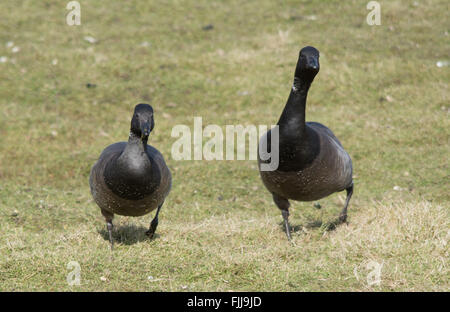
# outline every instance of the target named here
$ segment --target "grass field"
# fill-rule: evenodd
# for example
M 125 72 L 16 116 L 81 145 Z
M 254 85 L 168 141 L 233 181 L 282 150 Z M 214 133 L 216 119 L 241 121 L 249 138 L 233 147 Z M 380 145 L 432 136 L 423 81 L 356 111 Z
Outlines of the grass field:
M 206 1 L 103 1 L 81 0 L 81 26 L 66 26 L 67 1 L 2 0 L 0 8 L 0 291 L 411 291 L 449 291 L 449 167 L 450 107 L 449 94 L 450 66 L 436 67 L 437 61 L 450 61 L 449 2 L 444 0 L 394 1 L 381 0 L 381 26 L 370 26 L 366 23 L 367 1 Z M 192 127 L 194 115 L 203 117 L 203 125 L 272 125 L 278 120 L 290 90 L 299 49 L 310 44 L 321 50 L 321 70 L 310 89 L 306 119 L 330 126 L 354 160 L 355 190 L 349 209 L 349 223 L 328 232 L 326 224 L 338 216 L 346 193 L 336 194 L 320 201 L 321 210 L 311 203 L 292 202 L 290 222 L 294 230 L 292 246 L 285 238 L 281 215 L 259 178 L 256 161 L 174 161 L 171 156 L 171 128 L 180 123 Z M 138 218 L 116 217 L 116 249 L 110 253 L 104 221 L 89 192 L 89 170 L 107 144 L 127 140 L 133 107 L 143 101 L 154 106 L 156 127 L 148 143 L 162 151 L 173 174 L 173 188 L 161 212 L 156 239 L 149 241 L 144 234 L 153 214 Z M 73 269 L 67 266 L 71 260 L 80 263 L 81 284 L 69 286 L 65 278 Z M 375 264 L 380 268 L 380 283 L 371 283 Z M 96 39 L 94 44 L 85 39 L 87 35 Z

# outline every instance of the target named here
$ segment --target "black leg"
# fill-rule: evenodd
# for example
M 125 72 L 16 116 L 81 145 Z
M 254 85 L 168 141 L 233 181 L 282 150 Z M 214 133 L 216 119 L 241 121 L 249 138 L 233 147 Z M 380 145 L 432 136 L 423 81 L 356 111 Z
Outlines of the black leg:
M 113 250 L 113 244 L 114 246 L 112 234 L 113 228 L 114 227 L 112 222 L 114 217 L 114 214 L 106 210 L 101 209 L 101 212 L 102 214 L 105 218 L 107 225 L 107 229 L 109 234 L 109 238 L 111 247 L 111 250 Z
M 273 194 L 273 199 L 278 208 L 280 209 L 283 217 L 285 228 L 286 235 L 289 241 L 291 240 L 290 228 L 288 220 L 289 214 L 289 210 L 290 204 L 288 200 L 279 196 L 275 194 Z
M 351 186 L 346 189 L 347 192 L 347 196 L 345 204 L 343 209 L 340 214 L 339 218 L 339 222 L 341 223 L 345 223 L 347 219 L 347 210 L 349 202 L 352 196 L 353 190 L 353 184 L 352 182 Z
M 146 234 L 151 240 L 153 237 L 155 232 L 158 225 L 158 217 L 160 210 L 164 203 L 164 202 L 158 206 L 156 214 L 154 218 L 151 222 L 149 229 L 146 233 Z
M 112 235 L 113 225 L 111 221 L 108 221 L 107 224 L 107 229 L 109 233 L 109 237 L 111 249 L 112 252 L 114 246 L 113 239 Z

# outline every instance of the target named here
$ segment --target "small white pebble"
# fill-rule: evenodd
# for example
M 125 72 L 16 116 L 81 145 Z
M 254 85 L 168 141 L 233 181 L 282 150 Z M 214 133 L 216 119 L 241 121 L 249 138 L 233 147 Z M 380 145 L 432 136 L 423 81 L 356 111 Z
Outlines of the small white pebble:
M 20 51 L 20 47 L 16 46 L 14 46 L 11 51 L 13 52 L 11 53 L 18 53 Z
M 52 130 L 51 133 L 52 136 L 55 137 L 58 135 L 58 132 L 54 130 Z
M 58 59 L 53 59 L 52 61 L 52 65 L 57 65 L 58 63 Z
M 100 130 L 99 132 L 99 136 L 100 135 L 104 137 L 109 137 L 109 134 L 102 130 Z
M 108 279 L 106 277 L 102 276 L 100 278 L 101 281 L 105 281 Z
M 95 37 L 89 36 L 85 36 L 84 39 L 85 40 L 88 42 L 93 44 L 97 42 L 97 39 L 93 38 Z
M 5 56 L 1 56 L 0 59 L 0 63 L 6 63 L 8 60 L 9 59 Z
M 187 289 L 187 286 L 186 285 L 182 285 L 181 288 L 183 289 Z
M 242 96 L 244 96 L 249 95 L 249 91 L 245 90 L 246 91 L 241 91 L 237 92 L 237 95 Z
M 161 281 L 163 279 L 155 278 L 152 276 L 148 276 L 147 279 L 148 281 L 153 282 Z
M 401 191 L 403 189 L 399 186 L 395 186 L 394 185 L 393 190 L 397 191 Z

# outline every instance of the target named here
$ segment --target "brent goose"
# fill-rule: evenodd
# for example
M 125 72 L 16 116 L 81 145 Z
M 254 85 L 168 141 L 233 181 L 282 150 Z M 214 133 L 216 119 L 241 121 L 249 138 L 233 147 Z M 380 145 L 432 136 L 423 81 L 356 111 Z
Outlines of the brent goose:
M 147 144 L 148 137 L 154 127 L 153 108 L 147 104 L 138 104 L 135 108 L 131 123 L 131 127 L 128 142 L 118 142 L 105 148 L 91 170 L 89 183 L 92 195 L 106 221 L 112 250 L 113 246 L 112 230 L 113 226 L 112 221 L 115 214 L 127 216 L 142 216 L 157 208 L 156 214 L 146 234 L 152 239 L 158 224 L 158 215 L 166 197 L 169 193 L 171 188 L 171 174 L 161 153 L 153 147 Z
M 347 190 L 347 199 L 339 217 L 340 222 L 346 222 L 348 205 L 353 192 L 352 162 L 350 157 L 332 131 L 322 124 L 314 122 L 305 122 L 305 108 L 308 91 L 311 84 L 319 70 L 319 51 L 313 47 L 308 46 L 301 49 L 295 72 L 293 85 L 288 99 L 277 125 L 279 133 L 278 147 L 279 155 L 279 164 L 277 169 L 272 171 L 261 171 L 261 164 L 269 161 L 262 160 L 258 152 L 258 162 L 260 174 L 263 182 L 266 187 L 272 194 L 275 203 L 281 211 L 284 220 L 286 235 L 291 240 L 290 229 L 288 221 L 290 204 L 288 200 L 305 201 L 312 201 L 320 199 L 336 192 Z M 271 142 L 271 129 L 260 139 L 260 146 L 263 142 Z M 275 148 L 267 143 L 268 153 Z

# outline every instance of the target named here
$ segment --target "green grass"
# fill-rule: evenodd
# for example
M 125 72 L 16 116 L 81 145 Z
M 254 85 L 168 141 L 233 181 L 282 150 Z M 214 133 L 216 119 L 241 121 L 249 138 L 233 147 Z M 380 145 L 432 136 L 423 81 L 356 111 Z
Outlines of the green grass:
M 0 3 L 0 55 L 9 58 L 0 68 L 0 290 L 83 291 L 187 291 L 269 290 L 280 291 L 449 291 L 449 221 L 449 67 L 437 68 L 436 61 L 449 60 L 449 1 L 381 1 L 381 26 L 366 25 L 366 1 L 142 1 L 81 1 L 82 26 L 69 27 L 65 23 L 66 1 L 5 0 Z M 349 224 L 327 232 L 324 225 L 339 214 L 345 194 L 336 194 L 320 201 L 323 209 L 317 210 L 312 203 L 292 202 L 293 245 L 288 244 L 281 226 L 281 215 L 260 180 L 255 161 L 174 161 L 171 157 L 171 128 L 178 124 L 193 125 L 193 116 L 203 116 L 203 124 L 271 125 L 277 121 L 289 93 L 299 49 L 310 44 L 321 50 L 321 70 L 310 89 L 306 120 L 322 122 L 334 131 L 354 160 L 355 190 L 349 209 Z M 161 212 L 156 240 L 148 241 L 143 234 L 154 214 L 139 218 L 115 217 L 117 247 L 111 255 L 105 232 L 105 223 L 90 194 L 88 183 L 89 170 L 105 146 L 127 139 L 132 108 L 142 101 L 154 106 L 156 126 L 149 142 L 163 153 L 173 174 L 173 188 Z M 69 261 L 78 261 L 81 267 L 81 286 L 69 286 L 66 281 Z M 369 285 L 366 278 L 371 260 L 383 265 L 380 285 Z M 98 42 L 88 43 L 83 37 L 92 35 Z M 21 50 L 12 54 L 9 40 Z M 211 31 L 201 30 L 207 23 L 215 25 Z M 96 88 L 86 88 L 87 83 L 96 84 Z

